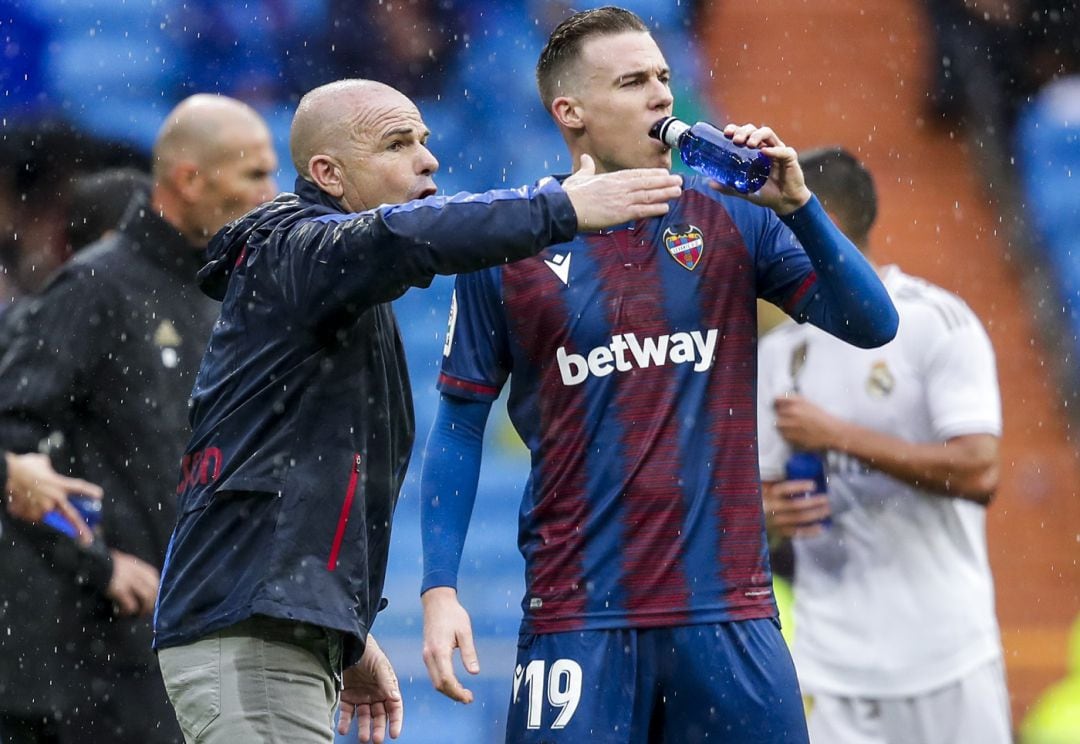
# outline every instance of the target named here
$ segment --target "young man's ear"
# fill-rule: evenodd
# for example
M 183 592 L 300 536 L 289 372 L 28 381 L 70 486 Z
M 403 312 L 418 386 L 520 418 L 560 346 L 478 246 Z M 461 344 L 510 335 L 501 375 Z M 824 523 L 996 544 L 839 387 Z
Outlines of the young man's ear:
M 323 154 L 316 154 L 309 160 L 308 168 L 312 181 L 323 191 L 336 198 L 341 198 L 344 193 L 344 186 L 342 178 L 342 170 L 338 163 L 330 156 Z
M 580 104 L 576 98 L 569 96 L 561 96 L 556 98 L 552 101 L 551 108 L 552 114 L 556 122 L 561 126 L 571 130 L 578 130 L 584 128 L 584 123 L 582 117 L 582 112 Z

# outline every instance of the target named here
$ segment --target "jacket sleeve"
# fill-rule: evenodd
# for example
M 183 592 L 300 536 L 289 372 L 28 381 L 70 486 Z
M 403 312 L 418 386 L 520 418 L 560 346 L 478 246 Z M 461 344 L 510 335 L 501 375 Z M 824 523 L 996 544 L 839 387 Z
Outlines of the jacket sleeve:
M 428 286 L 435 275 L 464 273 L 531 256 L 549 245 L 573 239 L 578 220 L 567 195 L 554 179 L 546 179 L 537 186 L 444 197 L 434 197 L 357 214 L 325 215 L 295 225 L 277 262 L 283 294 L 314 324 L 347 310 L 353 316 L 374 305 L 395 299 L 412 286 Z

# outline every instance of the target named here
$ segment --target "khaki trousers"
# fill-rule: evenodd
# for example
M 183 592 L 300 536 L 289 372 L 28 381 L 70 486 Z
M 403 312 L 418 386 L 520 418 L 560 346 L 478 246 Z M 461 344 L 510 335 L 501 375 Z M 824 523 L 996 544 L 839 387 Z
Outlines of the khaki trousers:
M 341 664 L 341 641 L 339 633 L 310 625 L 264 617 L 255 617 L 186 645 L 162 649 L 157 653 L 165 685 L 187 744 L 331 744 L 333 740 L 333 716 Z

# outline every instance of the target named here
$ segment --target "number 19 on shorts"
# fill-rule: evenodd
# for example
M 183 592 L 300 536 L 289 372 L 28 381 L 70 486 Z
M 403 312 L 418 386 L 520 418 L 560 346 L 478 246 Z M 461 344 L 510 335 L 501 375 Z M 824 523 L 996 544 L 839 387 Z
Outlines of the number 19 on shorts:
M 548 669 L 544 659 L 531 660 L 524 668 L 519 664 L 515 669 L 513 683 L 513 704 L 518 704 L 521 695 L 527 695 L 527 729 L 540 729 L 544 722 L 545 701 L 558 711 L 550 725 L 550 729 L 562 729 L 570 722 L 581 700 L 582 682 L 582 668 L 575 660 L 562 658 L 553 661 Z

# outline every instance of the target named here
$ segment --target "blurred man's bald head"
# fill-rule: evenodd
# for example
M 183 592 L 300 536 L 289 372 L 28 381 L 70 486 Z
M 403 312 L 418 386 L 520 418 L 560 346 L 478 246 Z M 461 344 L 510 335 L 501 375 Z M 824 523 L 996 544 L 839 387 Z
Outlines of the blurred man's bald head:
M 166 117 L 154 146 L 152 203 L 156 211 L 197 246 L 205 246 L 209 238 L 225 224 L 272 197 L 276 191 L 274 180 L 277 163 L 268 127 L 259 114 L 245 103 L 228 97 L 210 94 L 196 94 L 182 101 Z
M 196 94 L 185 99 L 170 112 L 160 130 L 153 149 L 153 173 L 156 181 L 161 181 L 178 162 L 189 162 L 201 166 L 213 164 L 234 150 L 236 143 L 250 137 L 252 132 L 267 132 L 266 124 L 254 109 L 239 100 L 213 94 Z
M 380 112 L 400 107 L 415 108 L 412 102 L 396 89 L 374 80 L 349 79 L 326 84 L 310 91 L 300 101 L 292 123 L 290 138 L 290 150 L 295 169 L 302 177 L 310 179 L 309 163 L 312 157 L 319 154 L 335 154 L 341 146 L 362 131 L 372 129 L 378 122 Z

